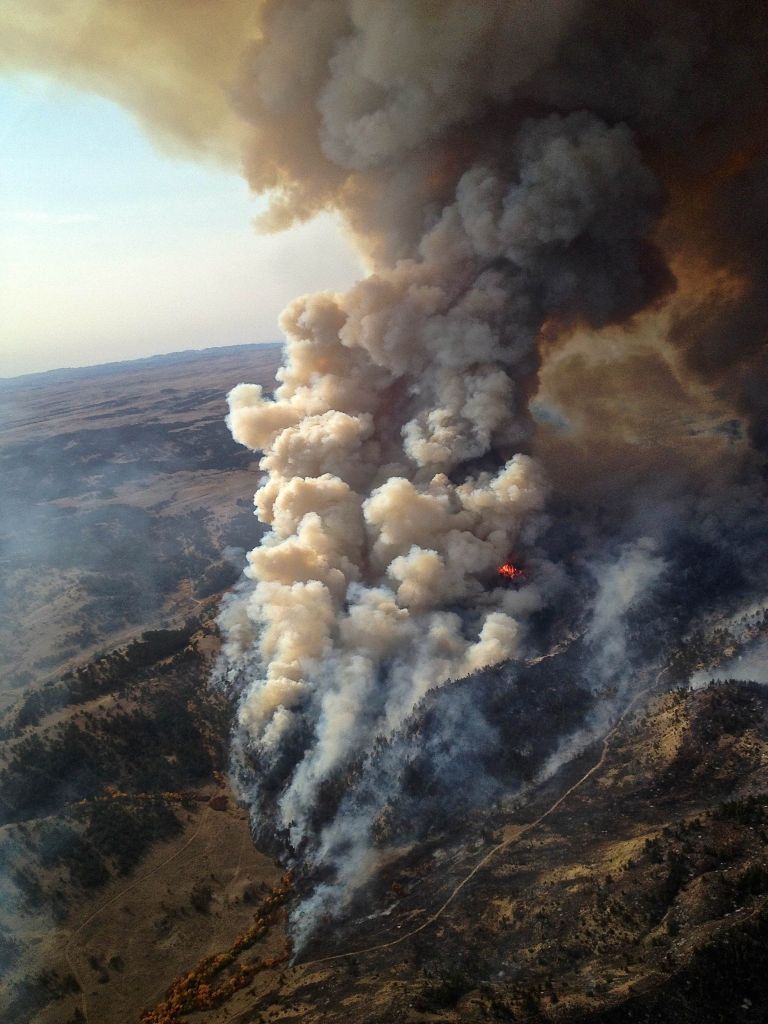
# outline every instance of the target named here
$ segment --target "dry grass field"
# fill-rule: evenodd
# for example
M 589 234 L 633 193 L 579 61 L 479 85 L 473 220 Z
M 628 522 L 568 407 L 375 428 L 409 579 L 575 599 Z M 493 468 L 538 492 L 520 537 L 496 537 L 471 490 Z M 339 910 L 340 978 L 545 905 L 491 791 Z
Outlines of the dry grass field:
M 214 571 L 231 583 L 238 573 L 221 558 L 225 549 L 252 546 L 259 536 L 251 505 L 257 457 L 234 444 L 224 424 L 226 392 L 244 379 L 271 387 L 279 358 L 279 345 L 205 351 L 75 371 L 60 371 L 0 382 L 0 472 L 4 482 L 0 515 L 0 708 L 11 703 L 18 689 L 51 678 L 66 665 L 129 638 L 142 629 L 179 622 L 193 612 L 206 572 Z M 209 578 L 212 590 L 221 590 L 218 580 Z

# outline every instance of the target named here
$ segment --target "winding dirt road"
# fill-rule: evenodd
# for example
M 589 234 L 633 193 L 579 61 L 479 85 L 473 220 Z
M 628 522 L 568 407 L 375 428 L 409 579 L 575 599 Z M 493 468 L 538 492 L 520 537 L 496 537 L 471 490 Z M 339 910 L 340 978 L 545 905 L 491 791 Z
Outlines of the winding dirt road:
M 396 947 L 432 926 L 439 920 L 469 882 L 498 854 L 512 846 L 535 829 L 565 803 L 570 796 L 579 789 L 603 767 L 607 758 L 611 741 L 620 729 L 629 714 L 637 704 L 657 687 L 667 668 L 662 668 L 657 674 L 652 683 L 637 693 L 624 709 L 615 723 L 602 739 L 601 753 L 597 761 L 535 820 L 522 826 L 512 835 L 489 850 L 457 884 L 437 910 L 418 926 L 392 940 L 318 958 L 302 963 L 292 965 L 288 970 L 299 972 L 352 957 L 357 957 Z M 253 1012 L 253 1006 L 226 1019 L 226 1024 L 232 1024 Z
M 522 826 L 515 834 L 499 843 L 486 853 L 454 888 L 436 911 L 421 924 L 395 939 L 339 954 L 334 954 L 293 966 L 297 970 L 306 969 L 340 960 L 352 956 L 360 956 L 398 946 L 433 925 L 438 921 L 468 883 L 498 854 L 512 846 L 536 828 L 558 809 L 565 801 L 603 767 L 607 757 L 611 741 L 623 724 L 628 714 L 658 683 L 665 669 L 661 669 L 653 684 L 640 691 L 625 708 L 614 725 L 603 737 L 601 755 L 594 765 L 535 820 Z

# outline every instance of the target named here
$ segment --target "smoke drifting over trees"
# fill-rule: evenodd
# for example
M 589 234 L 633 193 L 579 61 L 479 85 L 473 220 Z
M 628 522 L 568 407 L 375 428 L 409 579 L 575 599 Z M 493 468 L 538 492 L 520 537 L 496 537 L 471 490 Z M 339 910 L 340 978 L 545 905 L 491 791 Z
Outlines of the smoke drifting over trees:
M 14 45 L 14 62 L 54 71 L 125 102 L 164 142 L 240 160 L 253 189 L 271 194 L 262 227 L 280 228 L 329 208 L 339 211 L 372 272 L 348 293 L 299 297 L 282 315 L 287 352 L 274 397 L 243 383 L 228 398 L 234 439 L 264 455 L 255 509 L 271 531 L 248 556 L 250 583 L 225 609 L 230 680 L 242 690 L 239 745 L 256 767 L 249 784 L 256 815 L 266 816 L 308 860 L 341 859 L 350 885 L 366 867 L 373 816 L 400 784 L 369 757 L 375 741 L 398 733 L 429 690 L 492 665 L 541 654 L 543 620 L 580 620 L 599 655 L 592 662 L 596 683 L 622 684 L 631 655 L 626 619 L 653 595 L 655 614 L 684 620 L 729 589 L 757 587 L 755 545 L 764 528 L 762 485 L 766 388 L 765 173 L 766 33 L 763 4 L 692 0 L 534 3 L 527 0 L 271 0 L 265 3 L 89 5 L 71 0 L 23 21 L 21 2 L 1 14 L 0 59 Z M 351 772 L 362 797 L 317 826 L 320 792 Z M 495 568 L 514 553 L 530 569 L 522 583 L 505 587 Z M 444 742 L 450 745 L 467 724 L 446 713 Z M 698 563 L 729 567 L 713 583 Z M 71 38 L 78 11 L 89 27 Z

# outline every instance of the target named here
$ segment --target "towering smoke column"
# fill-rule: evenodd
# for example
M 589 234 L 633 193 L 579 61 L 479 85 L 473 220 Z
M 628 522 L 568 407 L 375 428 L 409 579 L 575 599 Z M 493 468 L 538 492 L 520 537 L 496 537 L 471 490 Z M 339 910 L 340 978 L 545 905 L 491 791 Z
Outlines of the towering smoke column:
M 231 392 L 229 424 L 237 441 L 264 454 L 255 510 L 271 530 L 248 558 L 249 583 L 223 613 L 229 677 L 240 693 L 239 746 L 255 768 L 247 784 L 259 828 L 276 827 L 310 862 L 349 853 L 346 883 L 364 869 L 369 827 L 389 784 L 379 765 L 374 783 L 368 757 L 374 743 L 396 731 L 426 692 L 457 678 L 523 655 L 534 642 L 530 619 L 572 584 L 553 510 L 568 507 L 569 562 L 593 563 L 598 595 L 590 636 L 607 638 L 643 588 L 657 585 L 667 561 L 656 553 L 691 518 L 705 543 L 765 522 L 754 473 L 765 434 L 768 209 L 763 200 L 766 20 L 762 2 L 706 0 L 290 0 L 154 5 L 117 0 L 99 10 L 93 30 L 68 49 L 53 42 L 86 6 L 69 0 L 28 19 L 28 4 L 0 16 L 15 38 L 15 62 L 50 68 L 125 101 L 163 139 L 226 156 L 239 146 L 249 183 L 272 198 L 263 225 L 277 229 L 331 207 L 341 213 L 372 273 L 348 293 L 299 298 L 282 315 L 287 354 L 274 396 L 244 383 Z M 509 587 L 496 569 L 519 559 L 526 575 Z M 340 779 L 365 795 L 356 802 L 332 794 Z
M 349 294 L 302 297 L 285 312 L 286 361 L 273 397 L 245 384 L 230 393 L 230 426 L 237 441 L 264 453 L 256 509 L 271 531 L 248 558 L 253 587 L 225 613 L 230 664 L 242 687 L 242 744 L 256 767 L 250 784 L 258 820 L 270 817 L 309 861 L 335 862 L 342 888 L 353 887 L 369 866 L 369 832 L 384 800 L 395 798 L 399 781 L 368 761 L 376 740 L 396 733 L 428 690 L 516 656 L 526 648 L 528 616 L 556 598 L 565 572 L 547 556 L 547 473 L 529 456 L 537 443 L 528 401 L 537 390 L 543 337 L 610 331 L 671 295 L 675 280 L 656 246 L 664 191 L 657 171 L 681 159 L 671 142 L 705 131 L 719 114 L 715 96 L 687 111 L 681 97 L 708 72 L 733 91 L 723 52 L 707 51 L 721 19 L 716 11 L 595 5 L 573 3 L 283 2 L 264 7 L 261 39 L 246 53 L 236 103 L 255 129 L 245 162 L 254 187 L 277 189 L 266 222 L 279 226 L 331 203 L 343 212 L 373 270 Z M 534 569 L 519 590 L 505 587 L 496 572 L 513 552 Z M 662 562 L 650 554 L 632 581 L 657 580 Z M 667 95 L 656 93 L 657 60 L 666 60 Z M 742 91 L 752 88 L 750 60 L 742 56 Z M 653 343 L 653 362 L 668 367 L 676 362 Z M 344 779 L 353 792 L 337 804 L 332 795 Z M 643 135 L 651 138 L 652 163 L 642 156 Z M 329 906 L 322 886 L 309 908 Z M 733 140 L 706 158 L 719 164 Z M 617 394 L 608 421 L 622 421 Z M 729 45 L 746 43 L 733 27 Z M 609 649 L 626 653 L 614 635 Z
M 257 515 L 272 530 L 248 558 L 253 590 L 226 613 L 227 654 L 244 684 L 239 722 L 272 799 L 277 788 L 277 820 L 294 847 L 313 850 L 322 788 L 370 750 L 376 737 L 394 733 L 429 689 L 519 654 L 528 615 L 558 583 L 559 573 L 536 547 L 546 497 L 545 477 L 527 453 L 533 428 L 527 405 L 538 373 L 537 338 L 546 319 L 556 317 L 603 325 L 642 308 L 668 282 L 646 237 L 658 208 L 659 188 L 625 125 L 610 126 L 585 111 L 532 118 L 511 113 L 505 128 L 446 142 L 455 125 L 484 112 L 490 102 L 511 104 L 517 85 L 566 25 L 566 8 L 537 17 L 529 5 L 489 4 L 469 16 L 464 5 L 411 4 L 271 5 L 266 14 L 263 39 L 248 57 L 240 101 L 259 126 L 273 117 L 299 120 L 318 150 L 307 163 L 333 179 L 349 218 L 364 230 L 375 272 L 348 294 L 301 298 L 283 314 L 287 359 L 273 398 L 246 384 L 231 392 L 229 424 L 236 440 L 263 453 L 264 482 L 256 496 Z M 305 74 L 277 63 L 297 34 L 297 19 L 323 42 Z M 514 549 L 536 566 L 535 583 L 517 592 L 504 587 L 496 571 Z M 302 206 L 317 185 L 313 177 L 280 196 L 274 216 L 285 214 L 283 201 Z M 351 821 L 325 823 L 324 845 Z M 366 822 L 352 818 L 357 838 Z
M 428 225 L 412 254 L 373 274 L 345 296 L 321 295 L 297 300 L 282 317 L 288 353 L 275 396 L 266 398 L 256 386 L 240 385 L 229 395 L 233 437 L 263 455 L 266 478 L 255 498 L 259 516 L 272 530 L 248 558 L 254 590 L 224 618 L 230 637 L 227 654 L 236 665 L 256 648 L 263 671 L 247 681 L 239 718 L 267 773 L 283 759 L 285 748 L 295 752 L 279 798 L 279 817 L 295 846 L 309 836 L 318 790 L 348 761 L 397 728 L 429 688 L 517 655 L 526 619 L 559 575 L 535 547 L 547 491 L 541 471 L 527 454 L 532 427 L 527 406 L 539 366 L 535 342 L 546 317 L 565 314 L 603 323 L 643 304 L 650 292 L 643 264 L 652 261 L 642 238 L 652 221 L 658 189 L 625 127 L 609 127 L 586 113 L 523 121 L 510 141 L 502 167 L 481 161 L 460 175 L 452 202 L 421 217 Z M 538 562 L 535 584 L 517 592 L 503 587 L 496 570 L 513 549 Z

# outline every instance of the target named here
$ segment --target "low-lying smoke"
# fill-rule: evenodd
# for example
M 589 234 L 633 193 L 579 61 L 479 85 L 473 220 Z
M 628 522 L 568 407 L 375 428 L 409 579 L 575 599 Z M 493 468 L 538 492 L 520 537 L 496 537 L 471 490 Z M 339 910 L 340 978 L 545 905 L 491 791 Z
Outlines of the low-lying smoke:
M 356 886 L 374 861 L 372 833 L 403 779 L 381 745 L 404 733 L 422 702 L 452 681 L 513 661 L 531 661 L 567 627 L 582 629 L 594 685 L 627 686 L 629 663 L 723 595 L 763 584 L 752 546 L 763 531 L 762 458 L 765 436 L 768 209 L 763 201 L 766 20 L 762 3 L 709 0 L 575 0 L 544 4 L 530 0 L 271 0 L 190 5 L 117 2 L 99 10 L 75 42 L 57 31 L 91 6 L 70 0 L 19 22 L 19 3 L 0 13 L 0 58 L 8 59 L 8 30 L 15 31 L 15 62 L 51 69 L 127 103 L 165 139 L 226 157 L 237 146 L 252 188 L 271 197 L 264 225 L 279 228 L 330 207 L 341 212 L 372 272 L 348 293 L 304 296 L 282 314 L 286 358 L 273 396 L 244 383 L 228 396 L 234 439 L 263 455 L 255 510 L 270 532 L 248 556 L 247 578 L 223 611 L 228 679 L 240 692 L 239 737 L 245 788 L 259 831 L 276 830 L 303 863 L 337 867 L 336 892 Z M 446 703 L 432 752 L 487 742 L 494 725 Z M 525 576 L 507 585 L 495 569 L 512 556 L 526 566 Z

